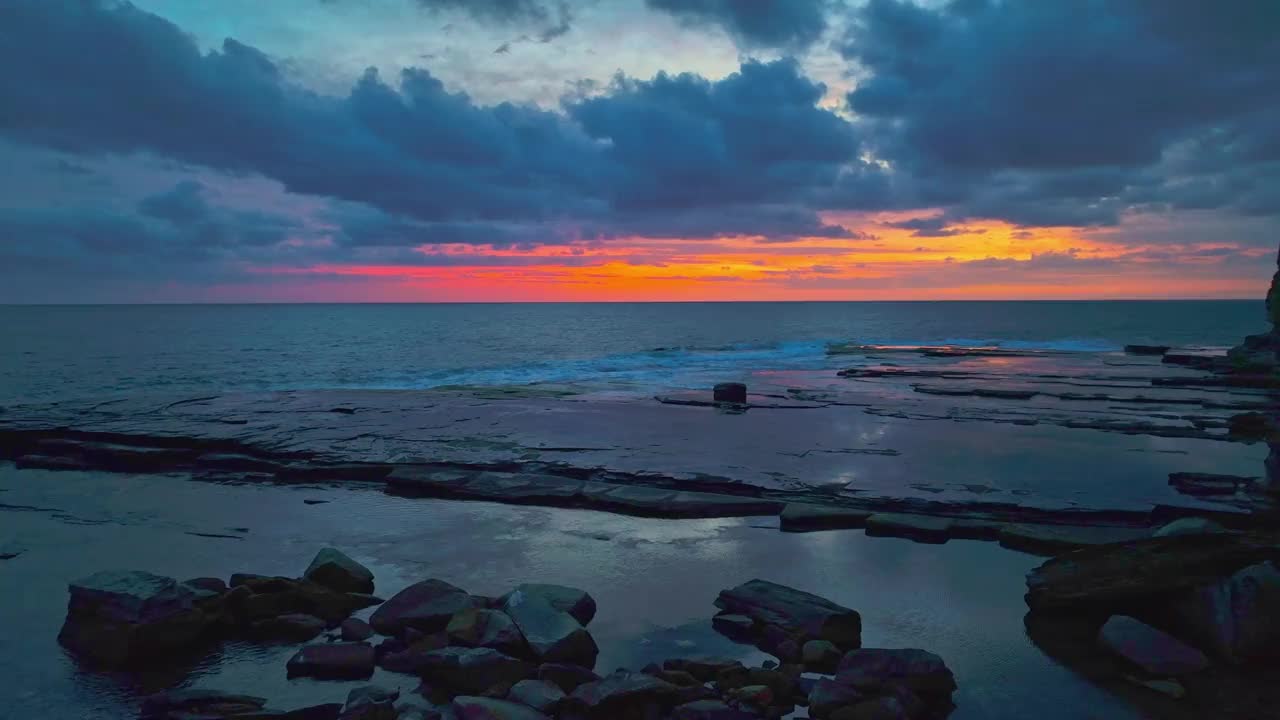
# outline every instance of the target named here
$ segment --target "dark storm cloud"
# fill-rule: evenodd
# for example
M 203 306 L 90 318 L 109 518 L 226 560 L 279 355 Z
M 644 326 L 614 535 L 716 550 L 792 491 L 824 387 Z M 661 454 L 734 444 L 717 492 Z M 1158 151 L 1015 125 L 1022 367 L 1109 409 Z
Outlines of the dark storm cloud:
M 675 223 L 711 236 L 741 225 L 741 206 L 758 203 L 775 206 L 770 226 L 751 230 L 793 236 L 812 230 L 830 235 L 807 199 L 837 183 L 843 167 L 856 159 L 853 125 L 816 105 L 824 89 L 804 77 L 793 62 L 745 63 L 741 71 L 715 83 L 693 75 L 659 76 L 651 81 L 617 80 L 604 96 L 571 102 L 564 114 L 510 104 L 478 106 L 463 94 L 450 92 L 425 69 L 407 68 L 394 86 L 370 69 L 343 98 L 314 94 L 288 80 L 271 58 L 230 38 L 217 50 L 202 54 L 191 38 L 166 21 L 125 4 L 102 2 L 51 3 L 19 0 L 0 9 L 0 24 L 9 31 L 0 48 L 0 131 L 12 138 L 75 154 L 148 152 L 225 172 L 259 174 L 281 181 L 288 190 L 364 204 L 420 223 L 453 223 L 452 236 L 468 223 L 544 223 L 565 218 L 591 224 L 600 236 L 626 234 L 633 222 L 613 228 L 614 219 L 643 211 L 672 213 Z M 142 211 L 158 217 L 198 211 L 199 192 L 182 187 L 171 197 L 153 199 Z
M 1274 81 L 1280 74 L 1280 4 L 1269 0 L 1243 0 L 1213 6 L 1191 0 L 1055 0 L 1035 3 L 969 0 L 931 9 L 898 0 L 872 0 L 855 12 L 840 51 L 866 72 L 847 101 L 867 126 L 876 153 L 916 179 L 916 193 L 959 206 L 953 211 L 1025 223 L 1109 224 L 1125 206 L 1148 202 L 1178 207 L 1220 207 L 1276 212 L 1274 189 L 1280 152 L 1280 85 Z
M 912 237 L 946 237 L 965 234 L 982 234 L 986 230 L 954 226 L 944 217 L 930 217 L 907 220 L 899 222 L 887 223 L 889 227 L 912 230 Z
M 687 22 L 721 27 L 740 44 L 749 48 L 775 48 L 791 50 L 800 50 L 812 45 L 823 33 L 827 27 L 827 17 L 831 2 L 827 0 L 646 0 L 647 6 L 668 13 Z

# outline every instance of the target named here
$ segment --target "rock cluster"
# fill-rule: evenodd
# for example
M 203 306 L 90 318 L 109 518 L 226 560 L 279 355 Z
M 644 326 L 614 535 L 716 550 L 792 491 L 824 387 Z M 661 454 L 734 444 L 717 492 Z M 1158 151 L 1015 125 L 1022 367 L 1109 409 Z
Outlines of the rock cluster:
M 1096 669 L 1098 656 L 1112 662 L 1110 674 L 1167 696 L 1201 703 L 1199 695 L 1244 694 L 1249 684 L 1241 680 L 1264 668 L 1276 668 L 1280 653 L 1280 546 L 1274 533 L 1233 533 L 1216 526 L 1170 527 L 1152 538 L 1076 551 L 1048 561 L 1028 574 L 1028 629 L 1033 639 L 1052 654 L 1086 660 Z
M 271 709 L 264 698 L 198 689 L 168 691 L 145 699 L 141 720 L 442 720 L 659 720 L 745 720 L 780 717 L 806 705 L 812 718 L 895 718 L 917 720 L 946 716 L 956 681 L 941 659 L 925 650 L 860 648 L 861 620 L 857 612 L 807 592 L 757 579 L 721 592 L 714 626 L 767 649 L 781 660 L 750 668 L 736 660 L 704 657 L 673 658 L 638 671 L 618 670 L 602 677 L 593 671 L 598 648 L 586 627 L 596 615 L 596 601 L 584 590 L 552 584 L 526 583 L 497 598 L 474 595 L 436 578 L 415 583 L 383 602 L 362 591 L 374 589 L 372 573 L 335 549 L 324 549 L 301 579 L 240 574 L 228 584 L 207 577 L 182 583 L 142 572 L 101 573 L 74 584 L 63 642 L 87 654 L 120 663 L 164 658 L 220 627 L 253 636 L 305 643 L 332 628 L 326 640 L 305 645 L 287 662 L 287 674 L 331 681 L 369 678 L 377 667 L 419 677 L 421 702 L 400 701 L 400 692 L 370 685 L 351 690 L 345 704 L 321 704 L 286 711 Z M 379 602 L 368 623 L 350 616 L 353 609 Z
M 155 663 L 192 649 L 204 641 L 232 635 L 261 641 L 305 642 L 342 623 L 358 610 L 382 602 L 369 593 L 348 591 L 352 577 L 368 577 L 357 586 L 372 591 L 372 574 L 337 550 L 325 549 L 316 557 L 322 566 L 343 565 L 346 571 L 329 570 L 315 579 L 234 574 L 228 583 L 216 578 L 197 578 L 183 582 L 141 571 L 103 571 L 71 583 L 68 613 L 58 639 L 65 647 L 94 662 L 115 666 Z

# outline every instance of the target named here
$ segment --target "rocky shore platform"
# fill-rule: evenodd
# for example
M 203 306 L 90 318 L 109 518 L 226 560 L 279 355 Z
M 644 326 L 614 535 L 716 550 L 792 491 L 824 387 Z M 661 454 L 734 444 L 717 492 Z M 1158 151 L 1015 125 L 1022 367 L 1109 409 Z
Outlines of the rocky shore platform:
M 836 346 L 830 351 L 849 366 L 842 371 L 764 373 L 742 403 L 716 402 L 710 389 L 642 396 L 591 385 L 448 388 L 420 391 L 325 390 L 229 394 L 205 397 L 138 396 L 87 403 L 26 404 L 0 408 L 0 456 L 24 468 L 125 472 L 184 473 L 215 482 L 373 482 L 398 495 L 586 508 L 651 517 L 780 516 L 784 531 L 848 528 L 935 543 L 955 538 L 998 540 L 1008 547 L 1042 553 L 1143 536 L 1180 517 L 1208 518 L 1228 527 L 1267 525 L 1278 513 L 1265 461 L 1275 438 L 1274 388 L 1214 385 L 1225 376 L 1173 358 L 1222 356 L 1141 346 L 1124 353 L 1011 352 L 992 348 L 903 348 Z

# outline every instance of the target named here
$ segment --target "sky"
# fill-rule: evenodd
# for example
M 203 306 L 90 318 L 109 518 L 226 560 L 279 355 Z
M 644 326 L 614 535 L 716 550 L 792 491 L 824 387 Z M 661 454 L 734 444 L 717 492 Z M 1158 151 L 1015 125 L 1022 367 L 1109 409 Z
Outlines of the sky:
M 1280 228 L 1280 5 L 1272 0 L 277 0 L 6 0 L 0 4 L 0 302 L 298 302 L 1261 298 L 1275 267 Z

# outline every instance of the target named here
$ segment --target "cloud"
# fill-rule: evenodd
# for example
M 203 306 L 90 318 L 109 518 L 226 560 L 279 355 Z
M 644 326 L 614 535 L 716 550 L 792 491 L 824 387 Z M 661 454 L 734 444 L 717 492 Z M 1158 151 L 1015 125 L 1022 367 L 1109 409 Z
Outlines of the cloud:
M 831 3 L 827 0 L 646 0 L 646 4 L 653 9 L 665 12 L 691 24 L 719 26 L 745 48 L 775 48 L 794 51 L 804 49 L 816 42 L 827 28 L 827 16 Z
M 986 229 L 953 226 L 948 219 L 942 216 L 920 218 L 903 221 L 886 223 L 889 227 L 912 230 L 912 237 L 946 237 L 970 234 L 984 234 Z
M 839 50 L 860 69 L 859 83 L 846 99 L 863 124 L 872 151 L 912 178 L 915 194 L 943 199 L 955 216 L 993 217 L 1026 224 L 1111 225 L 1126 208 L 1162 203 L 1172 207 L 1219 207 L 1258 213 L 1280 212 L 1274 188 L 1280 175 L 1280 142 L 1274 130 L 1280 118 L 1280 44 L 1274 43 L 1274 28 L 1280 25 L 1280 6 L 1269 0 L 1246 0 L 1213 9 L 1191 0 L 1049 0 L 1031 3 L 979 0 L 927 7 L 900 0 L 871 0 L 854 12 Z

